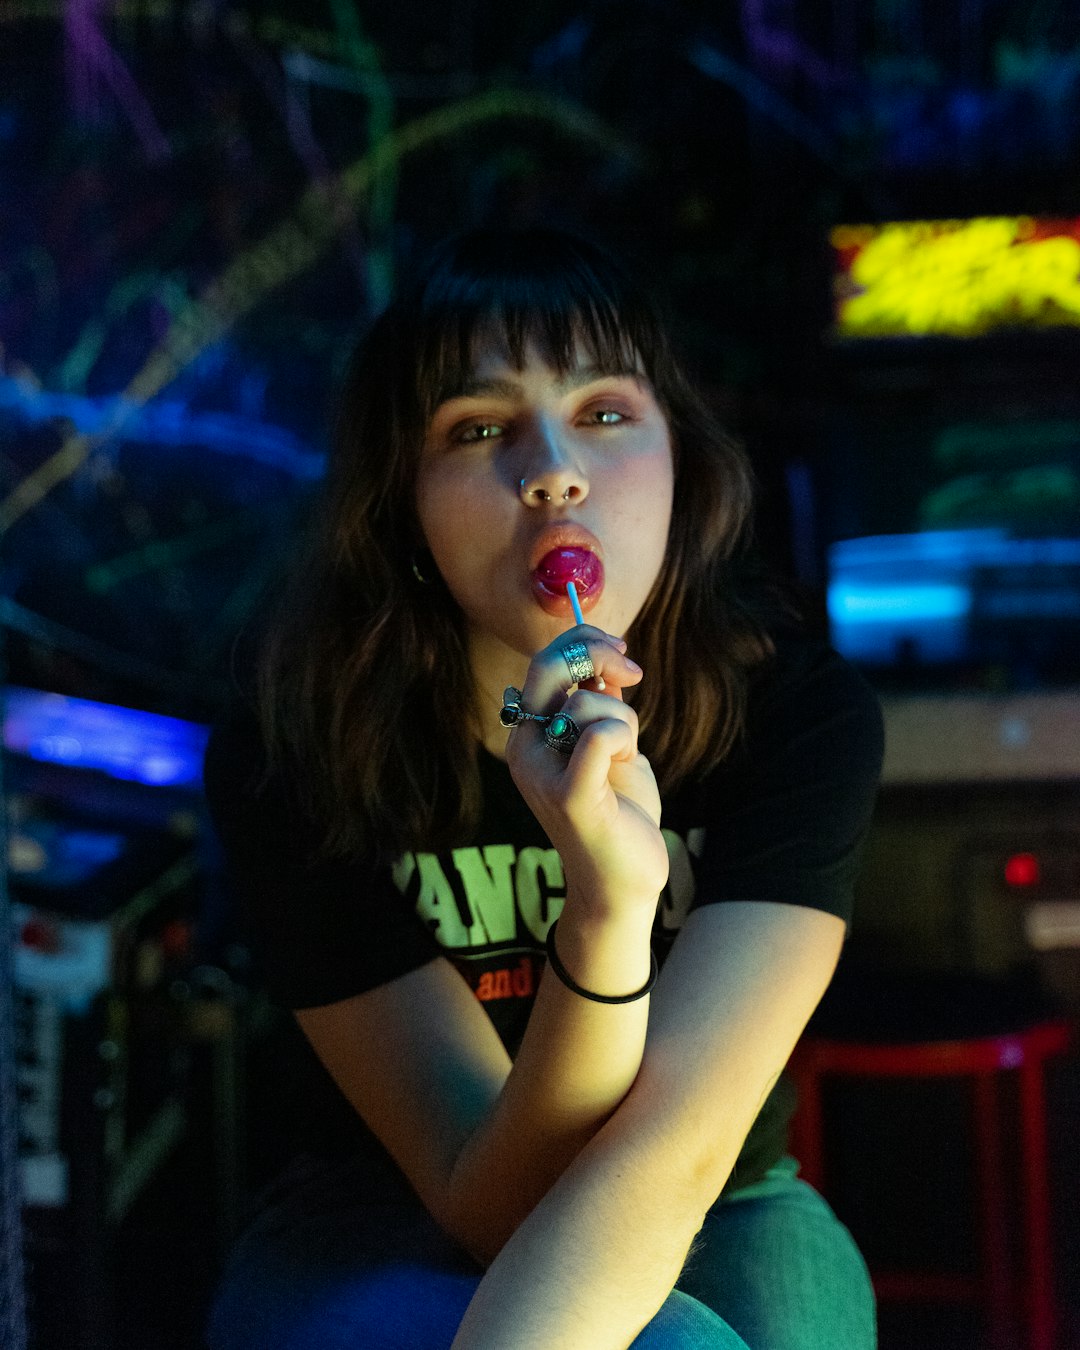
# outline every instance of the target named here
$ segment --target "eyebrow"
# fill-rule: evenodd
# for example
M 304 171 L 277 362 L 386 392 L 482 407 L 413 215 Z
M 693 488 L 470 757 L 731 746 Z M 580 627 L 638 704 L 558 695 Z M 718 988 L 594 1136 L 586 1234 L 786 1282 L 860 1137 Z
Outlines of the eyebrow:
M 490 397 L 513 399 L 521 393 L 521 386 L 517 381 L 505 379 L 482 379 L 468 378 L 459 385 L 446 391 L 439 399 L 440 404 L 459 398 Z M 588 384 L 604 378 L 630 378 L 648 386 L 648 380 L 642 371 L 633 368 L 607 369 L 596 366 L 586 366 L 569 371 L 555 382 L 559 394 L 571 392 Z

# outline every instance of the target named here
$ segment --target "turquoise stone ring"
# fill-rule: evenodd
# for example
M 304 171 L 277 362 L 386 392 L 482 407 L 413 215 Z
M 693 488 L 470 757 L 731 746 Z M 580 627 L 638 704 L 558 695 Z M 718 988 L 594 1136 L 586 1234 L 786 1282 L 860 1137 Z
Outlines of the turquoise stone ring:
M 576 723 L 568 714 L 561 713 L 553 716 L 545 729 L 545 740 L 549 746 L 562 754 L 567 755 L 571 754 L 580 736 L 580 730 Z

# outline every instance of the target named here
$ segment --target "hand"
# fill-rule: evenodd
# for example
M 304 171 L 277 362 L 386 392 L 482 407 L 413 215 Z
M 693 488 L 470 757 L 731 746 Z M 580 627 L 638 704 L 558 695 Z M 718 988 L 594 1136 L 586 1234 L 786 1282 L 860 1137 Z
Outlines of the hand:
M 550 715 L 565 711 L 582 731 L 570 757 L 562 755 L 547 745 L 541 725 L 524 721 L 510 733 L 506 757 L 515 782 L 562 858 L 569 893 L 579 894 L 583 903 L 601 916 L 637 903 L 653 906 L 668 877 L 668 855 L 660 829 L 660 798 L 651 766 L 637 748 L 638 724 L 634 710 L 622 701 L 622 690 L 641 681 L 642 670 L 625 656 L 625 642 L 584 624 L 567 631 L 533 658 L 522 693 L 522 704 L 528 711 Z M 586 644 L 597 675 L 566 697 L 573 681 L 562 649 L 574 641 Z M 596 688 L 602 678 L 604 693 Z

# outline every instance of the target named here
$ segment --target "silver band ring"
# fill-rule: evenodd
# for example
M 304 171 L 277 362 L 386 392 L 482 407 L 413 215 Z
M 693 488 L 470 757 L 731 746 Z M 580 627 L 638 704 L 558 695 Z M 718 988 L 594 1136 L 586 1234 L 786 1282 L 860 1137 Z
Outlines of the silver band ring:
M 594 678 L 596 671 L 587 647 L 583 642 L 575 642 L 565 646 L 561 649 L 568 666 L 572 681 L 576 684 Z
M 565 713 L 560 713 L 553 716 L 548 722 L 544 731 L 546 743 L 558 753 L 569 756 L 580 737 L 580 729 L 572 717 Z
M 504 702 L 499 714 L 500 724 L 504 727 L 510 729 L 525 721 L 535 721 L 545 726 L 549 723 L 550 718 L 543 715 L 527 712 L 521 705 L 522 691 L 512 686 L 508 686 L 504 691 Z

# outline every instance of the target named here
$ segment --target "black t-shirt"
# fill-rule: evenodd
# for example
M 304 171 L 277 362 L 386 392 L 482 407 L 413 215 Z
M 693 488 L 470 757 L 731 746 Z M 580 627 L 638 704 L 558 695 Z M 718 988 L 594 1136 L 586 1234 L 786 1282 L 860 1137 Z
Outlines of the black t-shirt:
M 481 751 L 484 815 L 472 841 L 451 851 L 407 853 L 392 866 L 375 867 L 366 858 L 314 862 L 315 831 L 291 807 L 280 782 L 265 778 L 261 744 L 254 718 L 242 714 L 212 734 L 204 775 L 211 814 L 225 851 L 230 879 L 275 1001 L 292 1010 L 328 1004 L 386 983 L 441 955 L 450 959 L 482 1003 L 512 1057 L 521 1041 L 543 964 L 546 931 L 561 909 L 565 893 L 561 861 L 515 787 L 505 763 Z M 687 783 L 663 801 L 662 827 L 672 865 L 654 925 L 654 949 L 661 964 L 689 910 L 701 905 L 742 900 L 780 901 L 827 911 L 849 922 L 859 848 L 869 823 L 883 750 L 880 709 L 864 680 L 830 648 L 811 639 L 786 637 L 752 680 L 745 735 L 722 764 L 700 781 Z M 394 1168 L 319 1066 L 305 1080 L 307 1149 L 323 1152 L 364 1149 L 370 1157 L 373 1195 Z M 759 1113 L 727 1187 L 750 1185 L 783 1154 L 792 1102 L 789 1081 L 782 1079 Z

